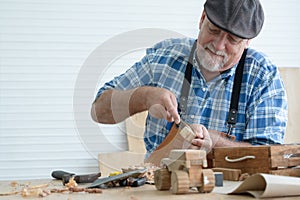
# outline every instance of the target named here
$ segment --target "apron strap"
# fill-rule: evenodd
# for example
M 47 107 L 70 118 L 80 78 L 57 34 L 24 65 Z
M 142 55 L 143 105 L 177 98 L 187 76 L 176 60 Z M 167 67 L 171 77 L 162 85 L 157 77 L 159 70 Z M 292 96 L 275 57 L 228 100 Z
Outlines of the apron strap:
M 230 107 L 228 116 L 227 121 L 228 130 L 227 132 L 227 136 L 230 136 L 232 128 L 234 127 L 237 121 L 238 105 L 239 101 L 241 84 L 242 82 L 244 65 L 247 52 L 247 49 L 245 49 L 239 62 L 235 72 L 234 82 L 232 92 Z
M 183 82 L 183 87 L 182 85 L 180 100 L 179 107 L 181 111 L 181 114 L 186 114 L 187 104 L 187 102 L 189 94 L 190 87 L 191 81 L 192 72 L 193 64 L 193 58 L 194 52 L 196 48 L 197 40 L 196 40 L 193 45 L 192 49 L 190 53 L 188 62 L 186 66 L 185 75 Z

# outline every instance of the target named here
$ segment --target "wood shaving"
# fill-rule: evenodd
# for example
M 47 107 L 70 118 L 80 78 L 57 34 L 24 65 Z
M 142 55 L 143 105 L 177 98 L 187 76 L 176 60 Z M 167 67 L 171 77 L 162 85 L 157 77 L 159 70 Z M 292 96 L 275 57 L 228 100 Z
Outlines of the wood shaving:
M 19 184 L 15 181 L 12 181 L 10 184 L 11 187 L 17 187 L 18 185 Z
M 51 194 L 52 193 L 71 193 L 75 192 L 96 193 L 102 193 L 102 189 L 96 188 L 83 188 L 77 187 L 77 185 L 76 181 L 72 178 L 68 183 L 65 188 L 56 188 L 48 189 L 49 185 L 48 183 L 46 184 L 42 184 L 38 185 L 30 186 L 30 183 L 23 184 L 19 184 L 16 182 L 11 182 L 10 185 L 15 190 L 16 190 L 16 187 L 22 187 L 22 189 L 17 191 L 14 191 L 4 193 L 0 193 L 0 196 L 7 196 L 20 194 L 21 196 L 25 198 L 30 197 L 45 197 Z
M 48 184 L 40 184 L 42 185 L 38 185 L 32 186 L 26 185 L 21 191 L 21 195 L 24 197 L 44 197 L 50 195 L 51 193 L 50 191 L 45 189 L 46 188 L 50 185 Z
M 19 193 L 19 191 L 11 191 L 13 192 L 1 193 L 0 192 L 0 196 L 6 196 L 15 195 Z
M 68 188 L 74 188 L 78 186 L 78 185 L 74 179 L 74 177 L 73 177 L 71 178 L 70 178 L 69 182 L 64 185 Z
M 24 197 L 45 197 L 51 194 L 51 192 L 47 190 L 39 188 L 34 189 L 24 188 L 23 189 L 21 192 L 21 195 Z
M 152 184 L 154 184 L 154 172 L 158 169 L 160 168 L 156 166 L 151 163 L 143 163 L 143 164 L 132 166 L 127 167 L 129 168 L 122 168 L 122 172 L 124 173 L 135 170 L 142 169 L 146 168 L 147 169 L 146 173 L 141 176 L 140 178 L 145 176 L 147 180 L 147 183 Z

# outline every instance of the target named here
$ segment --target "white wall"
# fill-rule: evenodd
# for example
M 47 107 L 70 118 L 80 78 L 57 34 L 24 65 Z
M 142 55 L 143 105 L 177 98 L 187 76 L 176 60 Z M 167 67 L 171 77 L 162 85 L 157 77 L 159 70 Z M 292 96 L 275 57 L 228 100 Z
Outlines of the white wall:
M 76 91 L 76 82 L 86 60 L 95 49 L 111 38 L 125 32 L 145 28 L 154 28 L 172 30 L 190 37 L 196 37 L 198 30 L 198 21 L 202 10 L 203 0 L 180 1 L 176 0 L 154 0 L 150 1 L 140 0 L 111 0 L 107 1 L 101 0 L 0 0 L 0 174 L 0 180 L 11 179 L 48 178 L 53 169 L 62 169 L 78 173 L 94 172 L 98 170 L 97 153 L 102 152 L 121 151 L 127 149 L 126 138 L 123 124 L 112 126 L 95 125 L 89 118 L 89 107 L 93 100 L 97 85 L 85 85 L 77 97 L 84 100 L 74 106 L 74 95 Z M 266 14 L 266 23 L 260 36 L 252 41 L 252 46 L 264 51 L 280 66 L 287 67 L 300 67 L 299 44 L 300 21 L 299 4 L 296 0 L 262 0 Z M 120 73 L 133 63 L 135 59 L 142 56 L 142 51 L 136 51 L 125 55 L 111 63 L 110 68 L 104 70 L 96 82 L 101 83 Z M 74 110 L 81 113 L 77 119 Z M 86 144 L 84 138 L 89 138 L 90 144 Z

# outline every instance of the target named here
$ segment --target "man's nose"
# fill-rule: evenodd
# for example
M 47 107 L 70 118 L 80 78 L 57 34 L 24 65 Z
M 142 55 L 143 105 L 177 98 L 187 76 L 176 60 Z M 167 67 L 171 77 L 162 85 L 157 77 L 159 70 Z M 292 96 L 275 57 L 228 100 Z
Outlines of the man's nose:
M 227 40 L 227 36 L 226 33 L 222 33 L 224 34 L 221 34 L 217 37 L 215 38 L 214 42 L 215 50 L 218 51 L 224 50 L 226 45 Z

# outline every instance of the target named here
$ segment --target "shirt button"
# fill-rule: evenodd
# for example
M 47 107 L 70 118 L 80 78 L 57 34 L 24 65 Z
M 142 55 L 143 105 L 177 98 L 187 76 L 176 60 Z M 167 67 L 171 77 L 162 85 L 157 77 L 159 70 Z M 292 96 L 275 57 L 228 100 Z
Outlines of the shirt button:
M 193 115 L 190 116 L 191 120 L 192 119 L 196 117 Z
M 201 89 L 205 92 L 206 90 L 205 86 L 204 88 Z

